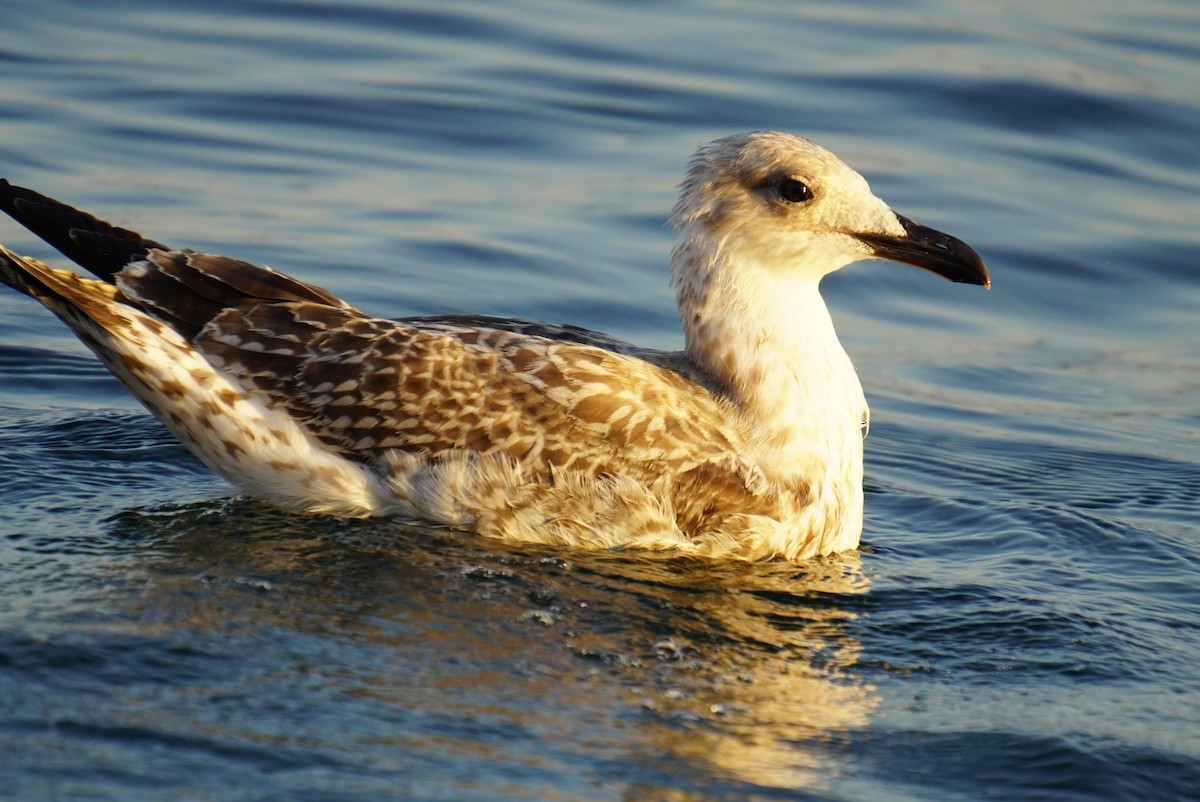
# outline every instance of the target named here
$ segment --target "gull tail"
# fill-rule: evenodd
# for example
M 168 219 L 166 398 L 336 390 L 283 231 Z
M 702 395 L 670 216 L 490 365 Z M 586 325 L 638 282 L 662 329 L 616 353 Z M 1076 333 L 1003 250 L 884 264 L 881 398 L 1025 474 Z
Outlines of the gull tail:
M 146 238 L 135 232 L 115 226 L 77 209 L 28 189 L 13 185 L 0 178 L 0 209 L 77 264 L 108 282 L 129 262 L 144 258 L 151 249 L 171 250 L 168 246 Z
M 254 383 L 254 377 L 227 370 L 220 342 L 203 340 L 202 332 L 216 320 L 236 321 L 261 309 L 269 316 L 273 310 L 295 323 L 290 311 L 294 306 L 317 336 L 325 333 L 320 321 L 338 321 L 353 311 L 329 293 L 275 271 L 232 259 L 184 250 L 175 250 L 46 197 L 0 180 L 0 208 L 97 278 L 50 266 L 0 245 L 0 281 L 41 302 L 74 332 L 115 376 L 201 460 L 233 484 L 287 508 L 349 516 L 371 515 L 381 504 L 377 480 L 362 465 L 327 447 L 289 408 Z M 285 355 L 265 365 L 260 383 L 289 385 L 291 365 Z M 286 340 L 287 348 L 307 354 L 304 344 Z M 264 355 L 254 342 L 246 358 Z
M 207 323 L 227 309 L 263 302 L 304 301 L 344 308 L 343 302 L 325 291 L 272 270 L 232 259 L 184 250 L 176 250 L 63 203 L 0 179 L 0 209 L 101 281 L 83 278 L 5 249 L 0 263 L 0 281 L 40 300 L 61 316 L 63 302 L 83 310 L 94 308 L 96 299 L 123 306 L 121 317 L 134 310 L 167 325 L 186 340 L 192 340 Z M 78 333 L 80 328 L 63 318 Z
M 38 300 L 58 316 L 94 349 L 96 342 L 92 326 L 84 324 L 84 320 L 94 320 L 94 324 L 101 326 L 112 317 L 111 308 L 117 302 L 118 290 L 114 285 L 81 276 L 67 270 L 53 268 L 33 258 L 21 255 L 0 244 L 0 281 L 17 290 Z
M 57 269 L 0 245 L 0 281 L 40 301 L 71 328 L 85 343 L 104 358 L 101 346 L 129 315 L 128 301 L 115 285 L 115 275 L 130 262 L 145 258 L 150 249 L 167 247 L 131 231 L 117 227 L 58 201 L 0 179 L 0 209 L 76 263 L 93 273 L 99 280 L 78 275 L 69 270 Z
M 61 319 L 94 350 L 98 352 L 100 330 L 110 330 L 114 322 L 114 311 L 127 303 L 115 285 L 115 275 L 130 262 L 145 258 L 150 249 L 167 247 L 131 231 L 114 226 L 91 215 L 35 192 L 0 179 L 0 209 L 76 263 L 102 280 L 85 278 L 70 271 L 51 267 L 31 257 L 23 256 L 0 244 L 0 282 L 40 301 Z

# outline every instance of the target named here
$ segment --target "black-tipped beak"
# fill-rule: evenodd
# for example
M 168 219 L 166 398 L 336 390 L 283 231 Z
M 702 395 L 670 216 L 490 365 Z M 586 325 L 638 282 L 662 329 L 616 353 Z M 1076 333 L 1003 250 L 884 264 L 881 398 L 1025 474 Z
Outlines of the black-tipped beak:
M 870 247 L 876 257 L 892 260 L 927 269 L 952 281 L 980 285 L 990 288 L 990 279 L 987 268 L 978 253 L 964 242 L 941 232 L 921 225 L 910 219 L 897 214 L 899 221 L 905 230 L 905 236 L 896 236 L 871 233 L 853 235 Z

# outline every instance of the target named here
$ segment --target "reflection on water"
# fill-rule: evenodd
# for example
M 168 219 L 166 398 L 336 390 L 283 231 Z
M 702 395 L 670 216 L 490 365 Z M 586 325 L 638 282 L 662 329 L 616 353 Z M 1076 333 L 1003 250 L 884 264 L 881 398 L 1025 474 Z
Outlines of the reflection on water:
M 1000 3 L 505 3 L 177 3 L 10 0 L 0 30 L 0 164 L 14 178 L 173 244 L 222 252 L 296 272 L 379 314 L 492 313 L 574 322 L 657 348 L 680 345 L 665 265 L 672 238 L 662 225 L 689 152 L 718 135 L 773 126 L 808 134 L 840 153 L 903 213 L 965 237 L 993 267 L 994 291 L 969 294 L 905 268 L 876 263 L 851 266 L 823 286 L 874 410 L 867 452 L 867 551 L 805 566 L 739 566 L 515 549 L 420 527 L 293 518 L 238 500 L 146 416 L 57 322 L 15 292 L 0 294 L 0 798 L 28 800 L 161 799 L 517 800 L 712 799 L 1188 799 L 1200 785 L 1200 594 L 1199 284 L 1196 280 L 1200 39 L 1191 0 L 1041 4 L 1018 13 Z M 48 258 L 48 250 L 0 220 L 0 240 Z
M 843 602 L 870 589 L 856 554 L 819 561 L 805 567 L 688 562 L 644 556 L 519 552 L 463 536 L 395 523 L 312 523 L 242 501 L 122 514 L 111 523 L 113 538 L 138 543 L 147 557 L 131 565 L 124 581 L 145 587 L 145 594 L 125 598 L 115 613 L 127 635 L 139 638 L 255 641 L 320 643 L 321 663 L 307 669 L 331 683 L 316 699 L 306 687 L 306 704 L 333 707 L 344 693 L 387 709 L 406 726 L 383 740 L 352 718 L 340 725 L 339 750 L 368 751 L 378 761 L 391 749 L 415 750 L 433 760 L 450 740 L 461 754 L 496 754 L 496 758 L 528 761 L 544 749 L 550 758 L 570 762 L 572 752 L 593 746 L 632 759 L 652 776 L 692 772 L 706 781 L 742 782 L 764 787 L 798 788 L 820 783 L 848 731 L 865 726 L 876 703 L 874 690 L 852 671 L 862 649 L 846 625 L 857 617 Z M 238 668 L 272 683 L 307 684 L 306 676 L 279 676 L 278 654 L 259 654 L 257 669 Z M 495 742 L 498 732 L 539 742 L 530 755 L 508 755 Z M 598 722 L 597 732 L 571 734 L 571 745 L 545 726 L 555 720 L 572 729 L 588 719 Z M 254 737 L 253 730 L 226 724 L 219 737 L 239 743 Z M 230 692 L 218 684 L 193 702 L 201 716 L 210 700 Z M 410 667 L 404 672 L 380 670 L 389 664 Z M 621 733 L 603 731 L 615 717 Z

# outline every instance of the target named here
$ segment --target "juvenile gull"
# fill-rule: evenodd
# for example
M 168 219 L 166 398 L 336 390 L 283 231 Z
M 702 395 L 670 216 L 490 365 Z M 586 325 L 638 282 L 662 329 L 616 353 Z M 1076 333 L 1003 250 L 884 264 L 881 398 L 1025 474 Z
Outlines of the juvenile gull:
M 981 257 L 963 242 L 899 216 L 873 195 L 864 179 L 827 151 L 797 135 L 761 132 L 724 138 L 699 149 L 691 162 L 670 220 L 679 236 L 670 261 L 686 345 L 679 353 L 649 351 L 582 328 L 487 317 L 376 318 L 352 307 L 321 288 L 235 259 L 168 247 L 0 179 L 0 208 L 98 278 L 85 277 L 0 248 L 0 281 L 43 302 L 202 462 L 241 489 L 290 510 L 350 517 L 403 514 L 500 538 L 576 547 L 670 549 L 692 554 L 797 560 L 856 548 L 862 528 L 862 441 L 868 409 L 855 370 L 839 343 L 818 287 L 823 276 L 851 262 L 880 257 L 923 267 L 954 281 L 990 285 Z

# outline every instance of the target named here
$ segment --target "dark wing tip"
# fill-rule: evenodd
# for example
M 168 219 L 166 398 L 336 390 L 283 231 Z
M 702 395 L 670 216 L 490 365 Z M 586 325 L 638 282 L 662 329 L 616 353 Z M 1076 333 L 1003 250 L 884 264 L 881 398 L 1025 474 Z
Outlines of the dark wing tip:
M 115 226 L 92 215 L 29 189 L 14 185 L 5 179 L 0 179 L 0 209 L 71 260 L 108 282 L 129 262 L 142 258 L 153 248 L 168 250 L 168 246 L 146 238 L 135 232 Z

